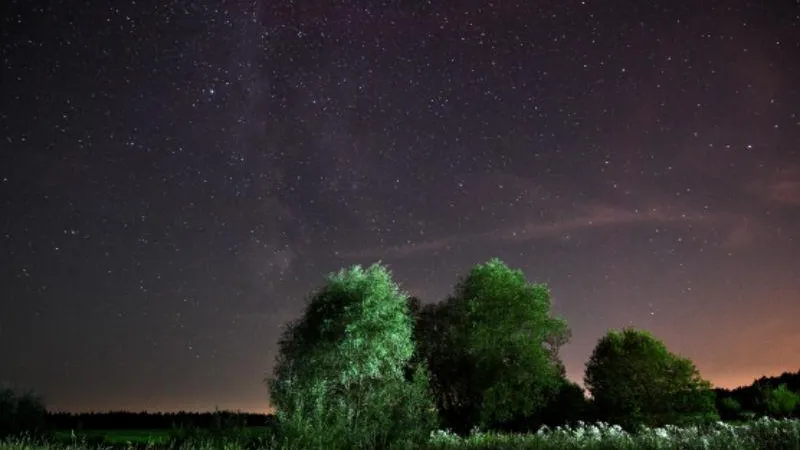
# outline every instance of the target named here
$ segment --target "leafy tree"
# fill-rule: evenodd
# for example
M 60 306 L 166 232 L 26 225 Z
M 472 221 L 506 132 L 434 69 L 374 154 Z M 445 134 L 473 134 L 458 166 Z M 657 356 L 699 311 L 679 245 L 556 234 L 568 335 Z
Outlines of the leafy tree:
M 785 384 L 782 384 L 775 389 L 769 388 L 765 389 L 765 402 L 767 411 L 770 415 L 778 417 L 786 417 L 790 415 L 800 402 L 800 395 L 789 390 Z
M 2 384 L 0 388 L 0 438 L 21 433 L 38 434 L 44 431 L 46 411 L 42 397 L 31 390 L 21 391 L 7 384 Z
M 434 389 L 445 426 L 463 434 L 474 426 L 494 428 L 516 417 L 530 415 L 544 407 L 560 387 L 563 369 L 558 360 L 557 350 L 568 338 L 569 331 L 564 319 L 551 317 L 550 292 L 545 284 L 529 284 L 521 271 L 510 269 L 497 258 L 476 267 L 456 285 L 455 294 L 440 304 L 426 306 L 421 310 L 417 336 L 419 345 L 430 367 Z
M 289 324 L 279 342 L 279 351 L 273 379 L 268 380 L 272 401 L 276 409 L 282 435 L 303 447 L 323 447 L 362 448 L 387 445 L 401 441 L 411 442 L 426 439 L 433 426 L 430 418 L 435 417 L 424 366 L 420 366 L 407 380 L 404 372 L 413 353 L 412 328 L 405 296 L 392 280 L 389 272 L 378 263 L 365 270 L 358 266 L 330 275 L 327 284 L 313 295 L 302 318 Z M 395 422 L 404 424 L 402 428 L 396 427 Z
M 613 330 L 600 339 L 587 365 L 585 377 L 585 384 L 591 393 L 595 407 L 602 419 L 631 428 L 641 425 L 655 426 L 671 423 L 677 424 L 686 422 L 717 419 L 714 403 L 715 399 L 710 383 L 702 379 L 698 371 L 690 360 L 670 353 L 661 342 L 645 331 L 629 328 L 622 331 Z

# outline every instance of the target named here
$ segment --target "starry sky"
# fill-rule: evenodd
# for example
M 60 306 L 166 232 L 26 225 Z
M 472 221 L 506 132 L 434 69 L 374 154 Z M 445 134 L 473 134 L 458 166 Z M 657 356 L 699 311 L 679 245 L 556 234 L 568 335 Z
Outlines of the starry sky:
M 0 379 L 38 390 L 55 410 L 271 410 L 263 377 L 270 373 L 282 324 L 301 315 L 309 293 L 340 267 L 383 261 L 404 290 L 427 303 L 442 300 L 474 264 L 496 257 L 552 289 L 553 309 L 569 321 L 574 339 L 561 351 L 570 378 L 582 383 L 584 365 L 597 341 L 611 327 L 637 326 L 649 329 L 672 350 L 693 359 L 704 376 L 720 387 L 748 384 L 756 377 L 800 369 L 800 136 L 800 5 L 796 0 L 510 1 L 163 1 L 88 2 L 4 0 L 0 21 Z

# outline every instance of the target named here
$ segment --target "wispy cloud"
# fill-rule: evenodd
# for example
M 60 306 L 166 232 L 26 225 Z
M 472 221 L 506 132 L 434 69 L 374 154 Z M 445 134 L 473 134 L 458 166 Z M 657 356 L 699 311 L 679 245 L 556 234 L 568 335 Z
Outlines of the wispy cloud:
M 770 177 L 760 179 L 754 182 L 750 183 L 750 189 L 764 196 L 767 200 L 781 204 L 793 206 L 800 206 L 800 168 L 795 167 L 784 169 Z
M 785 179 L 776 181 L 768 186 L 768 192 L 770 199 L 778 202 L 796 206 L 800 206 L 800 180 L 796 180 Z
M 588 229 L 613 226 L 622 226 L 646 223 L 658 223 L 702 220 L 708 217 L 694 212 L 680 212 L 674 207 L 652 207 L 640 209 L 629 209 L 601 204 L 594 204 L 580 209 L 570 217 L 545 223 L 533 221 L 522 222 L 513 226 L 508 226 L 487 231 L 452 235 L 431 240 L 387 247 L 377 247 L 339 253 L 341 257 L 365 258 L 383 257 L 397 259 L 432 253 L 450 248 L 455 245 L 473 242 L 518 242 L 555 237 Z
M 776 246 L 791 245 L 793 227 L 777 225 L 759 214 L 736 212 L 722 212 L 709 217 L 707 224 L 715 234 L 721 237 L 720 248 L 730 252 L 736 252 L 746 250 L 757 250 L 766 248 L 765 246 Z
M 731 250 L 741 250 L 751 245 L 755 239 L 756 230 L 761 228 L 760 223 L 752 221 L 746 217 L 739 217 L 741 218 L 732 219 L 729 223 L 729 230 L 726 238 L 722 243 L 724 248 Z

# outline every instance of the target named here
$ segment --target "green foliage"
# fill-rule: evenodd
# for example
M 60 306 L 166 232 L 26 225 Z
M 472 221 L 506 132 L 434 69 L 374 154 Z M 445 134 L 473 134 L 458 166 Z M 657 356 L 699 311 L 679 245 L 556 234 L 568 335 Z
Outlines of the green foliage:
M 785 372 L 778 376 L 773 376 L 769 377 L 763 376 L 756 380 L 747 386 L 741 386 L 731 390 L 717 389 L 716 391 L 723 397 L 731 397 L 737 400 L 741 404 L 743 412 L 747 412 L 747 415 L 759 416 L 773 414 L 769 410 L 766 400 L 768 390 L 776 388 L 783 384 L 786 385 L 787 390 L 797 393 L 800 392 L 800 371 L 795 372 Z M 795 414 L 800 412 L 795 409 Z M 745 417 L 740 414 L 740 419 Z M 723 408 L 720 408 L 722 413 Z
M 765 388 L 765 399 L 764 399 L 768 413 L 775 417 L 788 417 L 794 410 L 800 402 L 800 395 L 789 390 L 785 384 L 782 384 L 775 389 Z
M 694 422 L 705 422 L 718 419 L 714 406 L 715 396 L 708 381 L 703 380 L 690 360 L 670 353 L 663 344 L 647 332 L 629 328 L 622 331 L 612 330 L 599 341 L 586 367 L 585 384 L 591 393 L 596 410 L 606 420 L 633 428 L 641 424 L 655 426 L 687 420 Z
M 743 411 L 741 403 L 733 397 L 723 397 L 718 399 L 717 406 L 718 411 L 721 417 L 728 420 L 736 419 L 740 418 Z
M 425 438 L 431 429 L 422 412 L 432 408 L 432 402 L 427 399 L 427 378 L 422 367 L 407 381 L 404 373 L 413 354 L 412 325 L 406 302 L 406 297 L 392 280 L 388 271 L 378 263 L 365 270 L 358 266 L 332 274 L 325 286 L 313 295 L 303 317 L 289 325 L 280 340 L 275 375 L 269 382 L 272 403 L 276 407 L 282 437 L 306 448 L 324 447 L 367 448 L 382 444 L 397 444 L 396 440 L 401 438 L 412 442 Z M 401 431 L 393 424 L 399 422 L 406 425 Z
M 420 347 L 430 366 L 437 400 L 447 426 L 464 433 L 474 426 L 490 428 L 521 415 L 530 415 L 543 407 L 559 388 L 563 370 L 557 355 L 558 347 L 568 340 L 569 333 L 565 320 L 550 316 L 550 292 L 544 284 L 529 284 L 521 271 L 511 269 L 496 258 L 485 264 L 475 266 L 468 275 L 457 284 L 454 295 L 441 304 L 424 308 L 421 313 L 417 336 Z
M 397 383 L 393 386 L 399 390 L 393 395 L 398 399 L 397 407 L 393 410 L 388 425 L 392 430 L 389 436 L 388 442 L 413 442 L 418 443 L 425 440 L 431 431 L 437 428 L 439 424 L 438 416 L 435 403 L 432 398 L 430 387 L 429 373 L 426 364 L 422 363 L 415 367 L 408 384 Z
M 498 430 L 506 432 L 523 433 L 536 431 L 543 425 L 554 427 L 570 424 L 574 424 L 588 418 L 590 413 L 589 403 L 582 388 L 573 382 L 563 378 L 557 390 L 540 409 L 531 414 L 518 416 L 495 427 Z
M 589 403 L 582 388 L 577 384 L 565 379 L 558 390 L 557 394 L 553 398 L 542 411 L 540 423 L 546 424 L 550 426 L 556 426 L 569 423 L 575 423 L 587 417 L 589 410 Z
M 8 385 L 2 385 L 0 388 L 0 437 L 4 437 L 23 433 L 32 434 L 39 434 L 44 430 L 46 411 L 42 397 L 31 391 L 20 391 Z

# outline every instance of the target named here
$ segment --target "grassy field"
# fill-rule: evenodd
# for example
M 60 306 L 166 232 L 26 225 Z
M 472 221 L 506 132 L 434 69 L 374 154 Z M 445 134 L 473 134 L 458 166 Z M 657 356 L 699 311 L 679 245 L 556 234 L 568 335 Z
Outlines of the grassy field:
M 428 443 L 424 448 L 431 450 L 640 450 L 800 450 L 800 420 L 761 419 L 749 423 L 738 425 L 718 423 L 702 428 L 669 426 L 662 428 L 646 429 L 634 434 L 627 433 L 617 426 L 602 424 L 580 424 L 574 427 L 560 427 L 553 429 L 544 429 L 534 434 L 499 434 L 475 432 L 468 437 L 462 438 L 446 431 L 433 432 Z M 60 443 L 37 443 L 28 439 L 11 439 L 0 442 L 0 450 L 84 450 L 102 448 L 134 448 L 202 450 L 211 449 L 229 450 L 250 449 L 280 450 L 299 449 L 289 443 L 274 443 L 266 439 L 240 439 L 249 435 L 253 437 L 266 434 L 264 429 L 248 428 L 236 436 L 214 441 L 210 439 L 183 442 L 179 445 L 168 446 L 169 430 L 133 430 L 87 431 L 73 438 L 71 432 L 59 433 Z M 82 442 L 81 436 L 103 439 L 94 443 Z M 320 449 L 333 449 L 334 445 L 327 444 Z
M 170 438 L 171 429 L 154 429 L 150 430 L 144 429 L 121 429 L 119 430 L 85 430 L 81 431 L 67 430 L 59 430 L 55 432 L 56 439 L 60 442 L 72 442 L 74 439 L 79 441 L 83 439 L 94 441 L 102 438 L 107 443 L 113 444 L 129 442 L 138 443 L 146 443 L 150 442 L 159 443 L 165 443 Z M 268 427 L 248 427 L 242 431 L 246 434 L 253 435 L 267 433 Z
M 56 431 L 55 436 L 58 442 L 68 443 L 85 440 L 91 442 L 102 441 L 109 444 L 124 444 L 128 442 L 145 444 L 149 443 L 164 444 L 169 440 L 169 430 L 165 429 L 156 429 L 154 430 L 89 430 L 73 432 L 72 430 L 62 430 Z
M 117 446 L 130 444 L 136 446 L 162 446 L 168 443 L 172 434 L 172 429 L 121 429 L 117 430 L 57 430 L 54 436 L 56 442 L 63 444 L 70 444 L 74 446 L 78 443 L 87 443 L 95 445 L 99 444 Z M 269 427 L 248 427 L 239 431 L 237 435 L 245 438 L 249 438 L 261 435 L 267 435 Z

